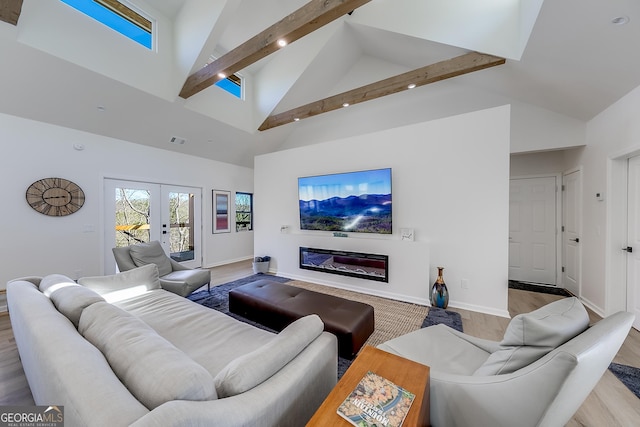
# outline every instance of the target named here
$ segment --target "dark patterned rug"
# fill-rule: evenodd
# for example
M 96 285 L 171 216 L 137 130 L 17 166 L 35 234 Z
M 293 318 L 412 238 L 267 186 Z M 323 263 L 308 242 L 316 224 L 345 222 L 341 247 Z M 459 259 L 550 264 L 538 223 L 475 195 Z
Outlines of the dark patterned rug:
M 459 313 L 444 309 L 436 307 L 430 307 L 429 311 L 422 324 L 422 328 L 438 324 L 444 324 L 448 326 L 461 332 L 463 332 L 463 326 L 461 317 Z
M 559 295 L 567 297 L 574 296 L 564 288 L 560 288 L 549 286 L 539 285 L 509 280 L 508 287 L 511 289 L 515 289 L 529 291 L 533 292 L 546 293 L 555 295 Z
M 262 273 L 258 273 L 232 282 L 216 286 L 212 286 L 210 292 L 205 290 L 192 293 L 187 298 L 206 307 L 214 309 L 230 316 L 238 320 L 252 325 L 261 329 L 276 333 L 277 331 L 230 312 L 228 305 L 228 295 L 229 291 L 237 287 L 262 279 L 266 279 L 283 283 L 290 281 L 290 279 L 285 278 Z M 462 332 L 462 322 L 459 314 L 448 310 L 432 307 L 423 322 L 422 327 L 429 326 L 440 323 L 444 323 Z M 338 357 L 338 379 L 344 374 L 352 362 L 350 359 Z
M 640 368 L 614 363 L 611 363 L 609 370 L 631 391 L 640 399 Z

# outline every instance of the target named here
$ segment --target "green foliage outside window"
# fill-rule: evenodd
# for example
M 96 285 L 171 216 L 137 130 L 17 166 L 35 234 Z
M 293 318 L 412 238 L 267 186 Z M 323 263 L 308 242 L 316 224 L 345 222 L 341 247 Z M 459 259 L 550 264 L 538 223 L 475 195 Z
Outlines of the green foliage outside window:
M 236 231 L 248 231 L 253 229 L 253 216 L 252 212 L 253 200 L 253 195 L 250 193 L 237 192 L 235 196 L 235 203 L 236 211 L 235 215 Z

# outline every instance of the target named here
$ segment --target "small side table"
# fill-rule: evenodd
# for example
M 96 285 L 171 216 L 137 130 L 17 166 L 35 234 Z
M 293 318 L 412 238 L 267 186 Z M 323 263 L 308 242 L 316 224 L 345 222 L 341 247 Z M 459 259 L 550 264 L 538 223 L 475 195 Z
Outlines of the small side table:
M 429 402 L 429 379 L 430 371 L 429 367 L 370 346 L 365 346 L 349 368 L 321 405 L 309 422 L 306 427 L 313 427 L 339 426 L 348 427 L 352 425 L 336 413 L 337 409 L 352 391 L 367 372 L 371 371 L 389 380 L 415 394 L 415 398 L 402 426 L 429 426 L 430 421 Z

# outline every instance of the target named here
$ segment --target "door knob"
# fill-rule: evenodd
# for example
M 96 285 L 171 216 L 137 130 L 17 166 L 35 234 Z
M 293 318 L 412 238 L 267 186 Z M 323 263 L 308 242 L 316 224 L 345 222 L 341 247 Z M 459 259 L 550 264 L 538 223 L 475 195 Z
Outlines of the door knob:
M 575 241 L 573 242 L 579 243 L 579 238 L 574 238 L 576 239 L 568 239 L 571 241 Z
M 633 248 L 629 246 L 625 247 L 623 247 L 622 250 L 626 252 L 631 253 L 633 252 Z

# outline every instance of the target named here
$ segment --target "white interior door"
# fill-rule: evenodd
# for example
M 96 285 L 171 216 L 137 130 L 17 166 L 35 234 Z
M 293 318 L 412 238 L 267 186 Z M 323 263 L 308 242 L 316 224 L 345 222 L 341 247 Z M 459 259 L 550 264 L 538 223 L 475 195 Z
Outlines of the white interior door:
M 580 243 L 581 217 L 580 191 L 581 185 L 581 171 L 576 171 L 563 176 L 563 213 L 562 240 L 563 254 L 562 279 L 563 287 L 575 295 L 580 296 L 580 271 L 581 249 Z
M 509 258 L 509 280 L 537 283 L 556 286 L 557 266 L 557 180 L 555 176 L 547 177 L 521 178 L 510 180 Z
M 627 253 L 627 311 L 634 313 L 636 317 L 634 323 L 634 327 L 640 330 L 640 155 L 629 159 L 628 164 L 628 230 L 627 246 L 625 249 Z
M 105 179 L 105 240 L 104 256 L 105 274 L 114 274 L 116 270 L 115 260 L 112 253 L 112 248 L 152 241 L 160 241 L 168 256 L 189 267 L 201 267 L 201 205 L 202 193 L 200 188 L 171 186 L 144 182 Z

